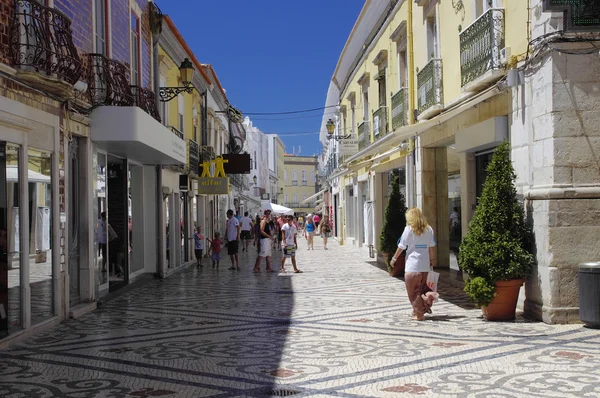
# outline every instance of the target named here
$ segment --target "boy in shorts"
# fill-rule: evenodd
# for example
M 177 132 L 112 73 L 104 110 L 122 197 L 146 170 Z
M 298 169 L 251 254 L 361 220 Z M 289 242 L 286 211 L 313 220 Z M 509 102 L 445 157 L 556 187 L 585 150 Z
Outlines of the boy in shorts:
M 294 273 L 302 273 L 302 271 L 297 268 L 296 261 L 297 235 L 298 229 L 293 223 L 294 218 L 291 214 L 287 216 L 287 221 L 281 228 L 282 254 L 281 268 L 280 272 L 285 273 L 285 262 L 286 258 L 291 258 L 292 264 L 294 269 Z

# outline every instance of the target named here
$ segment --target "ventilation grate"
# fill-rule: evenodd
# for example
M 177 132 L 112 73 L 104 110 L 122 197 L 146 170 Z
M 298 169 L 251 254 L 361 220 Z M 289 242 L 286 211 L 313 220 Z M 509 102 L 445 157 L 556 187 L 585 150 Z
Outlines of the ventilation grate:
M 272 390 L 265 392 L 265 396 L 285 397 L 290 396 L 296 395 L 301 393 L 301 391 L 289 389 L 275 389 L 277 390 Z

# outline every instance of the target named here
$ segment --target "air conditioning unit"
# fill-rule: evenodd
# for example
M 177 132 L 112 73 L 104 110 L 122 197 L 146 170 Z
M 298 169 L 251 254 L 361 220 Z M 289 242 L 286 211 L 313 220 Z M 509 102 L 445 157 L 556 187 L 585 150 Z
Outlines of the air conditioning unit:
M 510 47 L 506 47 L 499 50 L 499 60 L 500 64 L 505 65 L 506 65 L 511 55 L 511 51 Z

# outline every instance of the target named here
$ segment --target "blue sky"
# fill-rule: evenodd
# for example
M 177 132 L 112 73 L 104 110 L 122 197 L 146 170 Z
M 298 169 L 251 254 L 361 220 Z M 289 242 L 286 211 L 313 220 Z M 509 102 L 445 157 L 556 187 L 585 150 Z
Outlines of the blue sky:
M 205 0 L 155 0 L 163 12 L 170 16 L 200 62 L 212 64 L 227 94 L 229 101 L 244 113 L 283 112 L 316 108 L 324 106 L 328 86 L 340 54 L 363 5 L 365 0 L 231 0 L 227 1 Z M 256 126 L 266 133 L 279 133 L 289 152 L 301 146 L 301 155 L 312 155 L 320 151 L 321 146 L 318 140 L 322 111 L 292 115 L 268 116 L 250 116 Z M 314 133 L 301 135 L 297 133 Z

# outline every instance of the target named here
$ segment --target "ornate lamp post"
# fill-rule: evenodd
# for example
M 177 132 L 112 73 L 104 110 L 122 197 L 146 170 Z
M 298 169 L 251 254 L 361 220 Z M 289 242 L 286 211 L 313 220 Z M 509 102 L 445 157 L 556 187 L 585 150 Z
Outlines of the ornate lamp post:
M 326 124 L 326 127 L 328 135 L 327 138 L 331 140 L 332 139 L 337 140 L 337 141 L 350 138 L 351 136 L 350 134 L 346 135 L 344 135 L 334 134 L 335 128 L 335 122 L 331 119 L 330 118 Z
M 194 72 L 194 68 L 192 62 L 186 57 L 181 64 L 179 68 L 181 78 L 183 86 L 181 87 L 160 87 L 159 92 L 160 102 L 167 102 L 177 97 L 180 93 L 185 92 L 191 94 L 193 90 L 192 81 L 193 76 Z

